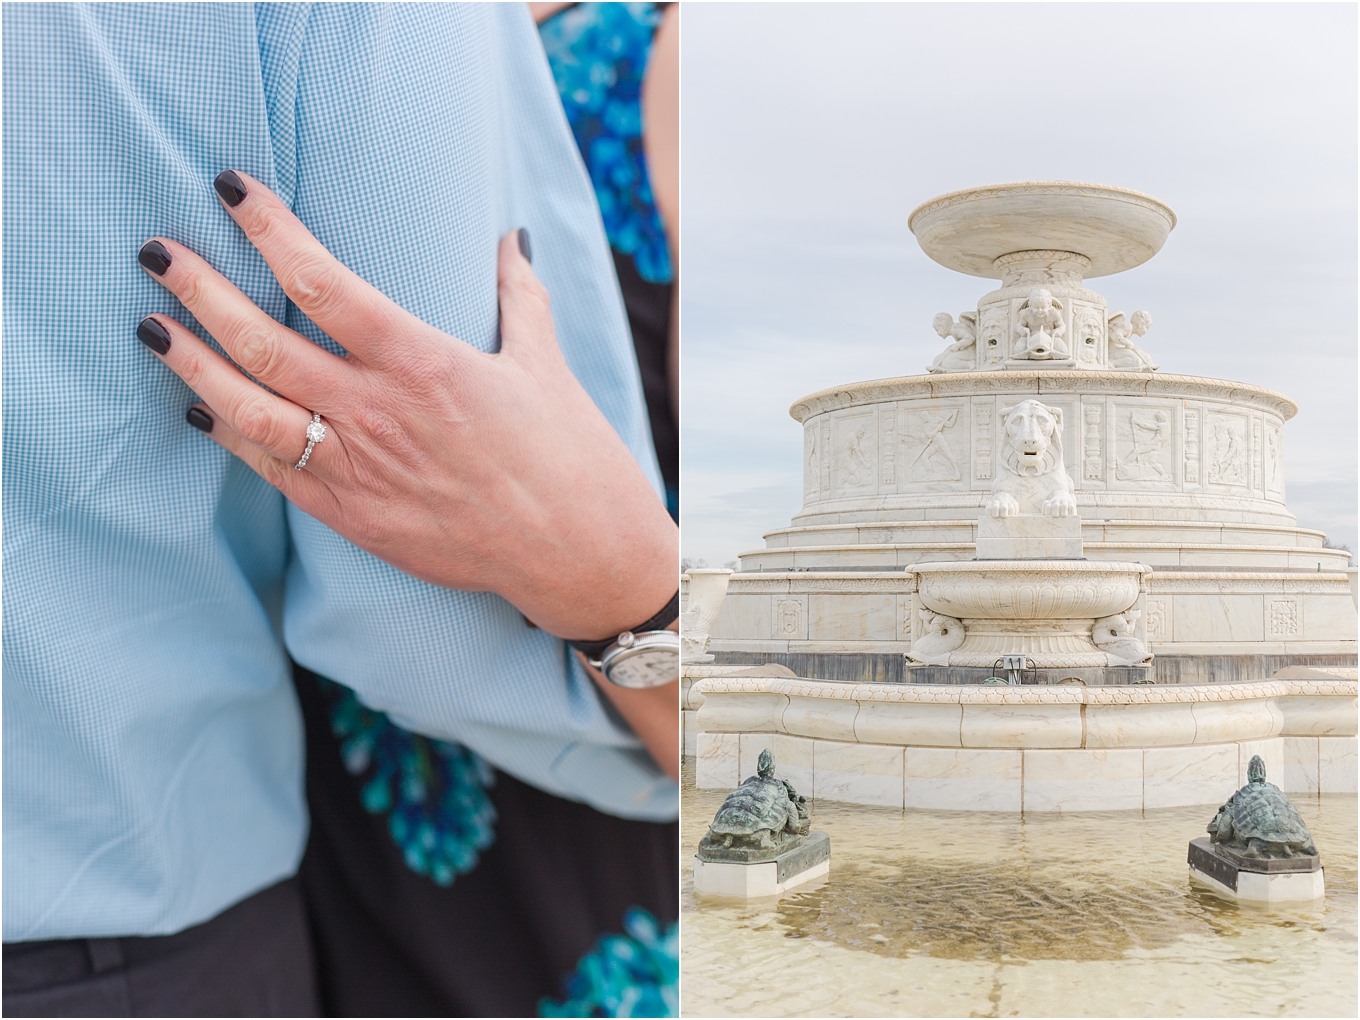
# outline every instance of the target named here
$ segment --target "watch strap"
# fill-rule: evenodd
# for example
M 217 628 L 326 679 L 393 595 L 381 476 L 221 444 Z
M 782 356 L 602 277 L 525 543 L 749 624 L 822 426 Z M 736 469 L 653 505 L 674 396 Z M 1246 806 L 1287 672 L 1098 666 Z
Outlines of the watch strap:
M 675 593 L 663 609 L 652 617 L 635 627 L 629 628 L 627 632 L 634 633 L 663 630 L 679 616 L 679 589 Z M 617 641 L 618 635 L 596 641 L 585 641 L 569 640 L 566 644 L 580 651 L 592 662 L 598 662 L 607 648 Z

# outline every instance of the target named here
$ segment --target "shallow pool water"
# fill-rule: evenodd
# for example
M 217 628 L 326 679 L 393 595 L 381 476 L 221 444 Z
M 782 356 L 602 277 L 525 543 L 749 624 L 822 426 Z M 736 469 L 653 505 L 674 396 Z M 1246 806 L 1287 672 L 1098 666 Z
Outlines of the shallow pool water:
M 726 791 L 697 791 L 687 762 L 683 799 L 682 1014 L 688 1016 L 1357 1016 L 1356 798 L 1347 795 L 1294 799 L 1320 846 L 1328 891 L 1321 905 L 1270 910 L 1234 905 L 1190 883 L 1185 845 L 1203 832 L 1215 806 L 1063 815 L 1026 815 L 886 809 L 822 801 L 813 803 L 813 826 L 831 834 L 831 875 L 773 901 L 742 903 L 693 895 L 691 856 Z

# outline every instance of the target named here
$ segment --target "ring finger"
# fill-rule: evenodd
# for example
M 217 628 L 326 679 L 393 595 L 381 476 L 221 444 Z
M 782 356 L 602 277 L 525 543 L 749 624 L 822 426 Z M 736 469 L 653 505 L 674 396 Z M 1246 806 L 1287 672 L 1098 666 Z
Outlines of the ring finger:
M 312 412 L 257 385 L 193 333 L 171 318 L 158 314 L 146 317 L 137 328 L 137 337 L 156 354 L 235 431 L 268 453 L 291 466 L 301 459 L 308 445 L 307 428 L 312 422 Z M 307 470 L 324 477 L 333 459 L 330 455 L 337 444 L 328 445 L 324 440 L 314 445 L 306 466 Z

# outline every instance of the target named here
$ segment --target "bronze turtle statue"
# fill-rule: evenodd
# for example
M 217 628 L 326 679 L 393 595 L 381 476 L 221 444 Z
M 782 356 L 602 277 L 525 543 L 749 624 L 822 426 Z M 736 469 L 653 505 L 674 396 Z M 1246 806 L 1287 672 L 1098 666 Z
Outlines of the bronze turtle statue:
M 1266 782 L 1266 769 L 1261 756 L 1253 756 L 1248 765 L 1248 784 L 1240 789 L 1222 806 L 1207 828 L 1212 842 L 1245 858 L 1270 859 L 1316 856 L 1318 851 L 1301 816 L 1286 794 L 1273 784 Z
M 753 860 L 758 856 L 773 856 L 800 843 L 810 828 L 810 816 L 805 797 L 799 795 L 790 782 L 774 778 L 774 757 L 767 748 L 759 757 L 757 774 L 747 779 L 727 796 L 699 845 L 700 857 L 724 858 Z

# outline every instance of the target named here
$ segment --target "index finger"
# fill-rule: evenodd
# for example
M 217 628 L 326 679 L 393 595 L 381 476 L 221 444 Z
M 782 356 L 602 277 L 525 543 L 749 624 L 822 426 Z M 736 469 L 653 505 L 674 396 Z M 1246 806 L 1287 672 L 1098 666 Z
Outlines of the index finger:
M 386 339 L 429 328 L 335 258 L 276 195 L 261 183 L 243 172 L 226 170 L 214 180 L 214 188 L 232 216 L 269 265 L 284 292 L 305 315 L 345 349 L 362 360 L 379 360 Z

